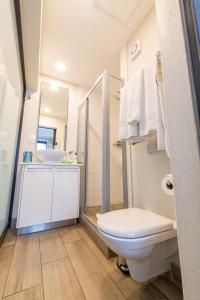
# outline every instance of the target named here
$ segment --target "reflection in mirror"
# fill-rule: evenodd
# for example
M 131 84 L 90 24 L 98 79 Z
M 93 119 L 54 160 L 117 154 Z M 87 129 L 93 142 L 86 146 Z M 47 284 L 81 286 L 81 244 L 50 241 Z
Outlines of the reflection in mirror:
M 68 98 L 69 94 L 68 89 L 46 82 L 42 82 L 41 89 L 41 94 L 40 111 L 38 128 L 37 145 L 37 150 L 48 149 L 62 150 L 66 150 L 67 134 L 67 126 L 68 104 Z

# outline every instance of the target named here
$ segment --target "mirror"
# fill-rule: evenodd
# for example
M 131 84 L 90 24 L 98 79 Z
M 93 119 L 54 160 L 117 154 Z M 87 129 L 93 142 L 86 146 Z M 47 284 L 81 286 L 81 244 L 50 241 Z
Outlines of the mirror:
M 68 101 L 69 93 L 68 89 L 46 82 L 42 82 L 41 87 L 41 94 L 40 109 L 38 129 L 37 140 L 37 150 L 47 150 L 45 149 L 54 150 L 66 150 L 67 134 L 67 125 L 68 105 Z

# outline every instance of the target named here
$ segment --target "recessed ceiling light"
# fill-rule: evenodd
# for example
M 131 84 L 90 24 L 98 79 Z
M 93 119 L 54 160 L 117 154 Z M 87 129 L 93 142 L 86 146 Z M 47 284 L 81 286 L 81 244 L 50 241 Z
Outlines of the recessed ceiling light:
M 51 111 L 52 110 L 48 107 L 45 107 L 44 110 L 45 113 L 50 113 Z
M 59 87 L 55 84 L 51 84 L 51 86 L 50 86 L 52 91 L 58 91 L 59 89 Z
M 60 62 L 56 62 L 58 63 L 55 63 L 55 67 L 57 71 L 61 72 L 65 71 L 66 67 L 64 63 Z

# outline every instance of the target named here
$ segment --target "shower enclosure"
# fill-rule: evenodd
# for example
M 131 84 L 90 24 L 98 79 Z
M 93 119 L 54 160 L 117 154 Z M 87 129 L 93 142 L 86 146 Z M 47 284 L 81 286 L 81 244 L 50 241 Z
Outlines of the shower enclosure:
M 96 214 L 127 207 L 128 206 L 126 149 L 126 143 L 119 142 L 119 118 L 120 96 L 120 90 L 122 83 L 121 79 L 108 74 L 108 72 L 104 71 L 90 90 L 86 96 L 84 101 L 79 110 L 78 141 L 77 153 L 78 155 L 78 163 L 82 163 L 82 168 L 81 185 L 82 189 L 81 196 L 81 220 L 91 228 L 96 229 Z

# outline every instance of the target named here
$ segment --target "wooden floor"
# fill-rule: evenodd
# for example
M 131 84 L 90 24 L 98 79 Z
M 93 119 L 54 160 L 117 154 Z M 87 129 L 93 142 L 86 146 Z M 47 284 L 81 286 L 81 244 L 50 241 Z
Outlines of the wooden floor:
M 94 300 L 123 300 L 127 299 L 140 300 L 178 300 L 182 299 L 181 291 L 163 277 L 157 278 L 154 282 L 143 285 L 135 282 L 129 277 L 124 275 L 117 269 L 115 259 L 110 260 L 106 259 L 81 226 L 72 226 L 56 230 L 52 230 L 40 233 L 17 237 L 10 230 L 0 251 L 0 299 L 15 300 L 65 300 L 77 300 L 81 299 Z
M 96 215 L 99 213 L 102 213 L 102 206 L 90 206 L 86 208 L 86 214 L 89 219 L 94 223 L 96 224 L 97 223 L 97 219 Z M 123 204 L 121 203 L 114 203 L 116 204 L 111 204 L 110 209 L 111 211 L 118 210 L 123 208 Z

